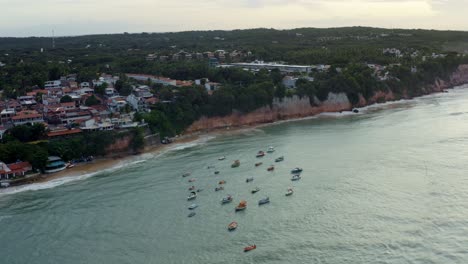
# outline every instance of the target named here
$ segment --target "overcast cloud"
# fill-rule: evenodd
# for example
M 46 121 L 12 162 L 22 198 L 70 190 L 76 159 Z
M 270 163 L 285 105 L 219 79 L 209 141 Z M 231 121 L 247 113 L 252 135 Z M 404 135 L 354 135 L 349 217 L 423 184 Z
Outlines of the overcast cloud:
M 50 36 L 53 28 L 56 35 L 76 35 L 106 33 L 137 32 L 158 32 L 215 29 L 238 29 L 264 27 L 281 29 L 303 27 L 371 26 L 393 28 L 418 28 L 468 30 L 468 20 L 465 15 L 468 10 L 468 1 L 462 0 L 163 0 L 20 0 L 0 0 L 0 36 Z

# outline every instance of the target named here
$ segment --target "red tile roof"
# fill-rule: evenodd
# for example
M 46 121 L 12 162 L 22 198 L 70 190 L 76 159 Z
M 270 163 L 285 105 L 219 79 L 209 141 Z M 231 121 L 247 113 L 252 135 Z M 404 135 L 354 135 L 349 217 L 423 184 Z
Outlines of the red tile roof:
M 66 130 L 52 131 L 47 134 L 49 138 L 50 137 L 54 137 L 70 135 L 78 134 L 82 132 L 81 129 L 69 129 L 71 130 Z
M 18 112 L 16 116 L 12 117 L 12 120 L 19 120 L 29 118 L 41 118 L 42 116 L 42 115 L 37 113 L 37 111 L 20 111 L 22 112 Z

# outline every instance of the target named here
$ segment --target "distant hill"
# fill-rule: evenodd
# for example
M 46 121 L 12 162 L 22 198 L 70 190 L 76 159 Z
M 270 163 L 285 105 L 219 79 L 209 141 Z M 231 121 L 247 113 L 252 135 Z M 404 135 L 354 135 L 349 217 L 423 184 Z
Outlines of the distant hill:
M 152 51 L 157 50 L 178 50 L 183 49 L 193 51 L 200 51 L 222 49 L 242 49 L 247 50 L 256 49 L 260 46 L 267 50 L 276 50 L 283 51 L 324 47 L 331 48 L 367 46 L 379 47 L 412 48 L 428 48 L 432 49 L 464 51 L 468 46 L 468 32 L 456 31 L 416 30 L 375 28 L 365 27 L 347 27 L 343 28 L 330 28 L 326 29 L 312 28 L 301 28 L 286 30 L 267 29 L 263 28 L 243 30 L 221 31 L 192 31 L 172 33 L 107 34 L 66 37 L 55 37 L 56 49 L 94 49 L 98 48 L 109 50 L 136 49 Z M 36 50 L 41 48 L 48 49 L 52 48 L 52 37 L 29 37 L 27 38 L 0 38 L 0 50 Z

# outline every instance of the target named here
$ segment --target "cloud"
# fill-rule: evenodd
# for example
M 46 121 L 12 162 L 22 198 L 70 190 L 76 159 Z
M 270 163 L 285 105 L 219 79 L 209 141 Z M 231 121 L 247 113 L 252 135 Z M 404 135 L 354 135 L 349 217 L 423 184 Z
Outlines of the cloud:
M 0 5 L 4 11 L 0 17 L 0 35 L 9 36 L 48 35 L 53 27 L 59 35 L 129 32 L 153 32 L 209 29 L 225 29 L 267 27 L 282 28 L 305 27 L 325 27 L 362 25 L 386 27 L 456 29 L 468 29 L 468 25 L 464 22 L 466 3 L 462 0 L 298 0 L 142 0 L 40 0 L 0 0 Z

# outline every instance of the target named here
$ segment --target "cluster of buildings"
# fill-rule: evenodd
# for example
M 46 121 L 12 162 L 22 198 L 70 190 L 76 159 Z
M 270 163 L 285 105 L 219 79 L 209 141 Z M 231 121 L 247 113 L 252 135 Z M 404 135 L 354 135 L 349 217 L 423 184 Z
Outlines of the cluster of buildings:
M 0 102 L 0 138 L 9 127 L 20 125 L 42 123 L 48 128 L 48 137 L 53 138 L 66 137 L 89 131 L 109 130 L 139 126 L 134 122 L 132 114 L 122 113 L 127 104 L 125 97 L 120 96 L 114 87 L 115 83 L 119 80 L 120 77 L 103 74 L 97 79 L 90 82 L 85 82 L 77 83 L 75 75 L 71 75 L 55 80 L 47 81 L 44 86 L 44 89 L 35 89 L 24 96 Z M 86 101 L 93 95 L 100 103 L 90 106 L 86 106 Z M 96 94 L 96 88 L 100 86 L 105 87 L 104 94 Z M 63 97 L 67 97 L 65 101 Z
M 190 87 L 194 85 L 204 86 L 210 96 L 215 90 L 220 89 L 221 84 L 216 82 L 212 82 L 207 78 L 198 79 L 194 80 L 177 80 L 159 76 L 143 74 L 133 74 L 127 73 L 126 76 L 137 81 L 144 82 L 148 82 L 152 84 L 159 84 L 165 86 L 169 86 L 181 88 L 184 87 Z M 136 98 L 141 104 L 143 100 L 146 101 L 150 100 L 149 103 L 156 103 L 154 95 L 150 91 L 149 86 L 142 86 L 134 87 L 132 94 L 127 97 L 127 101 L 133 106 Z M 132 107 L 137 110 L 140 108 Z
M 252 56 L 252 53 L 249 51 L 239 51 L 235 50 L 230 52 L 223 50 L 210 51 L 202 52 L 188 52 L 182 50 L 172 54 L 161 54 L 153 53 L 146 56 L 147 61 L 169 61 L 192 60 L 197 60 L 216 59 L 220 61 L 223 61 L 227 59 L 231 61 L 238 61 Z

